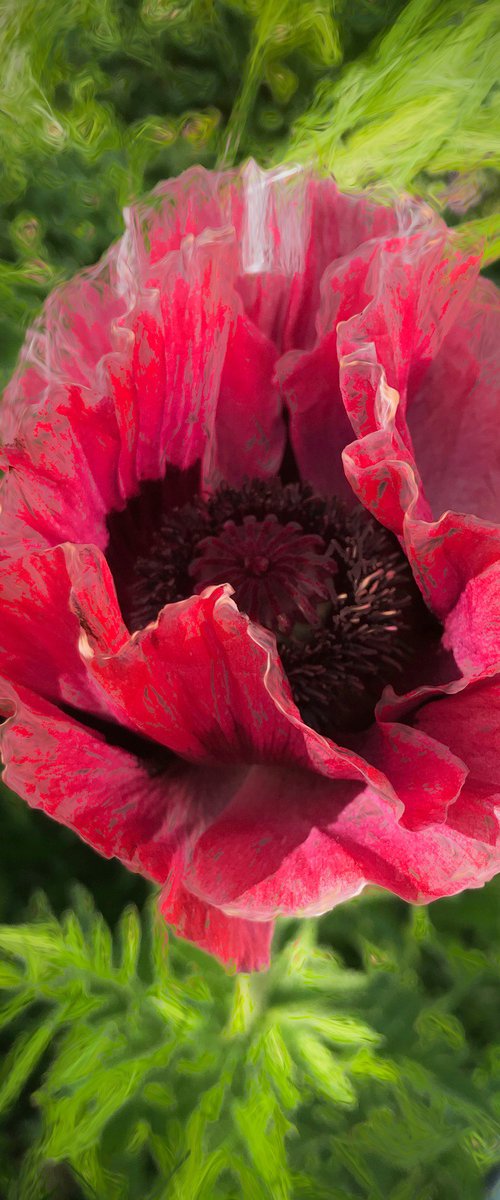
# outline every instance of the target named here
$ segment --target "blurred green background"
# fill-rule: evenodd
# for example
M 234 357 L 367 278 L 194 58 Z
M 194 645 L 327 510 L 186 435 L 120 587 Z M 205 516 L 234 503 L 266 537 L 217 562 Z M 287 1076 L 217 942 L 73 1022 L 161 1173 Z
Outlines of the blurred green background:
M 280 925 L 272 970 L 265 978 L 231 978 L 200 952 L 163 935 L 150 912 L 147 885 L 97 856 L 69 834 L 3 791 L 0 849 L 0 1038 L 5 1057 L 0 1073 L 0 1197 L 10 1200 L 142 1200 L 244 1198 L 251 1200 L 473 1200 L 493 1195 L 495 1165 L 500 1162 L 500 909 L 498 884 L 414 911 L 387 895 L 369 893 L 317 922 Z M 2 0 L 0 7 L 0 381 L 7 381 L 26 330 L 51 288 L 95 260 L 122 231 L 122 207 L 162 179 L 195 163 L 229 165 L 253 154 L 261 163 L 317 161 L 347 187 L 383 182 L 422 194 L 484 245 L 484 270 L 498 279 L 500 128 L 500 12 L 497 0 L 409 0 L 62 0 Z

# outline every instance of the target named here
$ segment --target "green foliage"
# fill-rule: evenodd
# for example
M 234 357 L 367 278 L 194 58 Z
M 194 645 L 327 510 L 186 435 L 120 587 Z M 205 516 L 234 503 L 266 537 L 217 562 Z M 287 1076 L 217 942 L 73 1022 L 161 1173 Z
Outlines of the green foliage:
M 65 1195 L 109 1200 L 209 1200 L 218 1197 L 271 1200 L 464 1200 L 480 1200 L 485 1172 L 500 1155 L 500 1055 L 494 1047 L 500 968 L 499 953 L 488 948 L 500 924 L 497 887 L 473 896 L 416 911 L 374 892 L 316 923 L 283 923 L 279 928 L 273 964 L 267 975 L 231 977 L 200 951 L 171 939 L 149 905 L 141 919 L 133 906 L 125 910 L 113 936 L 84 889 L 75 891 L 72 910 L 57 921 L 42 897 L 29 924 L 0 927 L 1 1027 L 10 1032 L 11 1046 L 0 1075 L 0 1109 L 17 1129 L 16 1162 L 7 1137 L 4 1144 L 3 1189 L 9 1200 L 62 1200 Z M 483 933 L 475 924 L 482 913 L 488 915 Z M 356 965 L 343 965 L 339 947 Z M 33 1116 L 26 1116 L 27 1095 Z
M 0 56 L 4 67 L 0 93 L 0 200 L 6 220 L 0 238 L 0 355 L 6 378 L 24 327 L 33 317 L 47 291 L 82 265 L 95 261 L 122 229 L 121 207 L 165 176 L 175 175 L 196 161 L 212 166 L 225 145 L 242 157 L 258 142 L 261 156 L 268 155 L 310 98 L 315 80 L 339 56 L 337 28 L 330 0 L 318 0 L 318 8 L 305 0 L 79 0 L 54 5 L 52 0 L 4 0 L 0 22 Z
M 500 47 L 500 22 L 498 4 L 488 1 L 466 5 L 457 0 L 410 0 L 396 21 L 368 51 L 348 67 L 337 80 L 321 83 L 314 103 L 298 124 L 287 153 L 309 158 L 312 152 L 348 186 L 388 178 L 397 186 L 408 186 L 421 171 L 432 172 L 474 169 L 486 163 L 497 168 L 500 164 L 498 66 Z
M 121 207 L 159 181 L 198 161 L 208 166 L 233 162 L 252 154 L 265 163 L 288 157 L 302 161 L 317 160 L 334 171 L 343 185 L 357 185 L 383 178 L 395 186 L 415 187 L 443 201 L 449 172 L 490 172 L 499 165 L 499 92 L 496 86 L 500 38 L 497 0 L 408 0 L 198 0 L 27 0 L 4 0 L 0 20 L 0 204 L 3 214 L 0 243 L 0 381 L 9 375 L 23 332 L 54 285 L 97 258 L 122 229 Z M 489 211 L 488 181 L 480 187 L 472 218 L 487 237 L 489 262 L 498 253 L 498 207 Z

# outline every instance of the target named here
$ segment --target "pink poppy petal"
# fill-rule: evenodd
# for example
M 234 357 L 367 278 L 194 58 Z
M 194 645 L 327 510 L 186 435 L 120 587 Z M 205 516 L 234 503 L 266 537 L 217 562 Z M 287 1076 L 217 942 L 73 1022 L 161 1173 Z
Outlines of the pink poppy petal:
M 334 263 L 324 261 L 324 276 L 321 282 L 321 302 L 315 317 L 317 335 L 311 348 L 305 351 L 291 350 L 278 361 L 276 372 L 290 416 L 290 437 L 301 476 L 324 494 L 336 494 L 347 500 L 352 498 L 351 488 L 345 478 L 341 457 L 343 449 L 352 441 L 353 427 L 346 411 L 340 387 L 337 336 L 338 323 L 363 309 L 370 299 L 365 284 L 371 262 L 377 251 L 377 241 L 370 241 L 356 250 L 356 241 L 351 248 L 352 252 Z M 337 250 L 347 246 L 334 219 L 329 233 Z M 341 197 L 335 190 L 333 212 L 351 198 Z M 386 214 L 384 207 L 379 205 L 380 213 Z M 317 281 L 317 297 L 319 301 L 319 281 Z
M 86 587 L 73 586 L 73 607 L 85 613 L 80 643 L 91 674 L 113 712 L 127 724 L 193 762 L 248 763 L 264 758 L 284 759 L 306 763 L 310 760 L 303 725 L 293 702 L 274 647 L 274 660 L 268 646 L 249 636 L 249 620 L 237 610 L 227 586 L 210 588 L 200 595 L 165 607 L 155 622 L 138 632 L 110 653 L 105 630 L 88 620 L 89 604 Z M 278 706 L 266 687 L 266 676 L 271 669 L 278 677 L 283 706 Z M 349 769 L 349 752 L 337 758 L 337 770 Z
M 497 794 L 497 801 L 500 796 L 500 746 L 498 736 L 500 713 L 500 682 L 496 679 L 471 684 L 460 692 L 431 700 L 421 706 L 411 719 L 411 724 L 446 745 L 464 761 L 469 771 L 469 783 L 473 780 L 488 784 Z
M 407 387 L 413 392 L 439 352 L 443 340 L 469 299 L 478 271 L 478 257 L 461 252 L 459 243 L 450 240 L 449 231 L 433 216 L 425 226 L 425 208 L 420 218 L 424 225 L 404 238 L 394 238 L 362 249 L 364 301 L 337 326 L 340 387 L 346 411 L 359 440 L 345 448 L 343 457 L 347 477 L 359 499 L 385 524 L 402 537 L 406 513 L 410 507 L 414 518 L 428 520 L 433 516 L 423 490 L 405 416 Z M 339 298 L 327 296 L 330 312 L 347 303 L 344 291 L 339 287 Z M 366 272 L 366 255 L 370 249 L 371 258 Z
M 321 894 L 338 886 L 339 897 L 359 891 L 359 879 L 351 868 L 334 880 L 320 844 L 325 826 L 334 822 L 343 805 L 364 789 L 361 783 L 342 781 L 334 783 L 308 771 L 257 765 L 248 772 L 228 806 L 203 834 L 193 852 L 186 873 L 186 885 L 194 894 L 234 916 L 270 919 L 282 910 L 304 914 Z M 282 882 L 281 888 L 265 896 L 266 882 L 278 875 Z M 304 848 L 314 842 L 319 853 L 316 858 Z M 259 904 L 251 902 L 254 891 L 259 897 Z
M 343 195 L 331 179 L 319 179 L 294 167 L 280 167 L 266 173 L 251 161 L 231 184 L 231 217 L 237 231 L 240 248 L 240 272 L 238 287 L 246 313 L 259 330 L 274 343 L 281 353 L 297 349 L 312 349 L 316 339 L 316 321 L 322 277 L 333 260 L 352 254 L 362 242 L 397 231 L 401 220 L 398 212 L 361 194 Z
M 245 314 L 240 313 L 231 329 L 222 369 L 214 426 L 204 454 L 203 477 L 206 489 L 214 490 L 222 481 L 234 487 L 241 486 L 244 480 L 257 477 L 269 478 L 278 473 L 285 442 L 285 427 L 282 415 L 282 401 L 274 374 L 277 352 L 274 346 L 248 319 Z
M 100 363 L 110 350 L 110 331 L 126 310 L 126 302 L 119 284 L 118 244 L 110 248 L 97 265 L 84 270 L 49 295 L 22 348 L 18 367 L 4 393 L 4 403 L 0 411 L 0 428 L 3 440 L 10 444 L 16 437 L 20 419 L 27 410 L 40 411 L 41 406 L 46 405 L 57 412 L 57 404 L 50 403 L 53 390 L 67 384 L 84 391 L 92 386 Z
M 405 517 L 408 512 L 424 521 L 430 518 L 430 510 L 420 488 L 418 473 L 412 456 L 396 431 L 392 428 L 379 430 L 362 438 L 357 442 L 352 442 L 344 449 L 342 456 L 346 477 L 354 493 L 365 508 L 402 540 L 405 534 Z M 382 380 L 381 387 L 388 392 L 386 401 L 390 402 L 391 394 Z
M 345 411 L 339 386 L 335 331 L 326 335 L 315 349 L 303 352 L 291 351 L 278 361 L 276 369 L 282 396 L 290 415 L 290 438 L 300 475 L 321 494 L 338 496 L 352 502 L 352 490 L 345 476 L 341 456 L 345 446 L 352 441 L 353 431 Z
M 227 584 L 206 589 L 201 595 L 165 606 L 156 621 L 127 638 L 122 624 L 117 624 L 112 644 L 96 598 L 92 574 L 73 575 L 71 606 L 81 621 L 79 647 L 89 672 L 111 713 L 125 725 L 161 743 L 192 762 L 250 764 L 261 761 L 296 763 L 332 778 L 361 779 L 373 783 L 402 812 L 403 805 L 382 770 L 366 761 L 363 756 L 326 739 L 304 724 L 293 699 L 277 653 L 275 638 L 238 611 Z
M 372 787 L 393 810 L 395 818 L 408 827 L 416 829 L 446 819 L 446 813 L 460 793 L 466 772 L 463 762 L 433 738 L 399 723 L 399 702 L 391 706 L 378 706 L 376 723 L 366 732 L 347 738 L 349 749 L 318 733 L 304 723 L 286 694 L 283 678 L 272 655 L 272 644 L 265 678 L 265 685 L 278 710 L 286 714 L 290 723 L 301 734 L 307 753 L 307 761 L 295 750 L 298 768 L 305 766 L 331 780 L 360 780 Z M 253 636 L 264 648 L 271 643 L 271 636 L 254 628 Z M 406 715 L 407 708 L 401 705 L 401 717 Z
M 447 512 L 437 521 L 432 520 L 429 506 L 422 493 L 417 469 L 411 453 L 404 445 L 398 433 L 389 427 L 368 435 L 346 447 L 343 454 L 346 476 L 359 500 L 383 524 L 392 530 L 401 540 L 419 586 L 428 605 L 441 620 L 445 620 L 458 601 L 468 581 L 500 559 L 500 528 L 473 516 Z
M 444 326 L 452 320 L 451 297 L 456 290 L 455 307 L 463 303 L 477 264 L 458 255 L 456 264 L 445 256 L 447 230 L 431 211 L 407 201 L 397 211 L 378 206 L 380 220 L 366 218 L 361 244 L 338 240 L 344 255 L 331 262 L 321 281 L 321 300 L 317 314 L 317 344 L 306 353 L 292 352 L 281 359 L 276 368 L 291 415 L 291 436 L 298 464 L 304 476 L 323 491 L 350 495 L 350 488 L 343 478 L 340 454 L 352 440 L 352 427 L 360 436 L 386 427 L 388 419 L 400 421 L 400 401 L 395 389 L 400 389 L 404 398 L 410 362 L 416 368 L 435 354 Z M 434 295 L 436 310 L 441 303 L 441 322 L 436 324 L 431 306 L 421 312 L 421 294 Z M 331 209 L 350 203 L 355 206 L 354 198 L 341 197 Z M 403 442 L 408 438 L 402 421 Z
M 437 521 L 431 523 L 416 519 L 410 507 L 404 526 L 405 548 L 416 579 L 427 602 L 440 619 L 445 620 L 458 601 L 464 589 L 470 580 L 485 571 L 500 559 L 500 528 L 473 517 L 454 513 L 446 513 Z
M 86 664 L 79 651 L 81 620 L 90 619 L 90 614 L 77 616 L 70 605 L 73 579 L 85 575 L 89 581 L 90 610 L 105 626 L 109 647 L 120 643 L 120 626 L 122 630 L 122 641 L 127 632 L 121 621 L 111 578 L 103 567 L 107 566 L 94 549 L 67 545 L 24 557 L 0 566 L 0 617 L 3 641 L 2 652 L 3 670 L 24 686 L 32 688 L 49 699 L 58 700 L 92 711 L 103 711 L 103 700 L 87 670 Z
M 400 215 L 397 209 L 387 204 L 378 203 L 363 193 L 345 194 L 339 191 L 333 180 L 311 178 L 308 188 L 310 218 L 303 273 L 294 279 L 283 339 L 283 352 L 299 349 L 312 349 L 316 341 L 319 325 L 321 334 L 331 323 L 324 320 L 321 307 L 321 293 L 325 288 L 331 264 L 335 261 L 357 256 L 358 248 L 367 242 L 396 233 L 400 223 Z
M 227 915 L 220 909 L 207 903 L 192 893 L 184 886 L 182 856 L 180 851 L 169 875 L 169 880 L 160 897 L 160 910 L 166 921 L 180 937 L 186 938 L 219 959 L 226 965 L 237 971 L 253 971 L 268 968 L 274 925 L 269 921 L 253 921 Z
M 268 756 L 277 760 L 291 760 L 333 776 L 366 778 L 392 795 L 390 785 L 380 770 L 370 768 L 361 756 L 336 746 L 304 725 L 291 698 L 272 637 L 248 622 L 238 611 L 226 587 L 210 589 L 204 595 L 165 607 L 155 623 L 130 638 L 121 616 L 109 567 L 100 553 L 93 548 L 65 545 L 17 561 L 4 571 L 0 591 L 0 608 L 5 641 L 5 664 L 18 682 L 42 692 L 48 699 L 61 700 L 87 712 L 101 712 L 193 760 L 251 762 Z
M 14 689 L 5 681 L 0 681 L 0 711 L 6 718 L 0 728 L 0 746 L 4 765 L 3 780 L 31 805 L 73 830 L 104 857 L 117 857 L 126 867 L 164 885 L 160 909 L 181 937 L 187 937 L 238 970 L 256 970 L 268 965 L 273 928 L 271 923 L 240 922 L 207 905 L 188 892 L 183 885 L 181 866 L 187 851 L 210 816 L 217 813 L 234 784 L 231 772 L 209 772 L 174 761 L 156 774 L 131 753 L 107 744 L 103 737 L 66 716 L 25 689 Z
M 262 919 L 284 912 L 322 912 L 371 883 L 388 888 L 404 899 L 420 903 L 484 883 L 500 869 L 500 768 L 498 738 L 500 688 L 497 682 L 469 686 L 465 691 L 423 704 L 411 719 L 412 730 L 426 735 L 427 742 L 418 747 L 408 738 L 408 763 L 429 752 L 442 756 L 442 784 L 448 770 L 455 771 L 456 798 L 441 812 L 425 781 L 425 756 L 420 784 L 420 809 L 408 807 L 408 814 L 418 820 L 400 821 L 395 807 L 382 795 L 355 782 L 330 781 L 299 771 L 253 769 L 224 810 L 205 832 L 194 849 L 186 885 L 209 902 L 221 905 L 227 913 Z M 396 728 L 397 744 L 392 749 L 392 774 L 401 772 L 406 793 L 413 788 L 418 802 L 419 775 L 405 772 L 402 726 Z M 430 822 L 424 811 L 426 798 L 430 801 Z
M 69 827 L 105 857 L 117 856 L 124 865 L 164 885 L 176 865 L 179 853 L 186 854 L 209 820 L 217 815 L 241 780 L 241 770 L 194 768 L 172 756 L 158 757 L 158 748 L 136 738 L 117 738 L 126 748 L 107 742 L 105 735 L 70 717 L 31 692 L 0 679 L 0 712 L 5 719 L 0 726 L 0 741 L 5 783 L 36 808 Z M 104 728 L 119 733 L 119 727 L 108 724 Z
M 232 172 L 225 176 L 196 165 L 182 173 L 179 178 L 170 178 L 158 184 L 146 198 L 126 209 L 124 213 L 126 228 L 124 256 L 132 271 L 146 281 L 148 286 L 157 279 L 156 270 L 170 253 L 178 250 L 186 237 L 198 237 L 207 229 L 215 230 L 229 223 L 218 195 L 222 179 L 230 183 Z
M 127 307 L 118 283 L 117 248 L 113 246 L 100 263 L 61 287 L 49 297 L 23 349 L 18 370 L 6 390 L 0 414 L 0 429 L 5 445 L 1 460 L 13 470 L 3 483 L 4 495 L 2 541 L 21 552 L 67 540 L 105 542 L 104 518 L 107 510 L 124 499 L 118 470 L 121 436 L 119 416 L 105 389 L 106 365 L 119 345 L 117 324 Z M 52 454 L 56 440 L 59 453 Z
M 23 688 L 15 689 L 5 680 L 0 682 L 1 712 L 6 718 L 0 729 L 0 745 L 4 767 L 3 781 L 30 804 L 72 829 L 105 857 L 117 856 L 128 868 L 165 880 L 172 852 L 166 837 L 160 855 L 154 841 L 165 823 L 169 806 L 168 791 L 164 781 L 150 776 L 145 766 L 131 754 L 107 744 L 103 737 L 61 713 L 58 709 Z M 177 802 L 169 803 L 173 830 L 178 822 Z
M 447 335 L 438 353 L 410 397 L 408 409 L 408 418 L 415 454 L 427 496 L 437 517 L 446 509 L 453 509 L 496 522 L 500 519 L 500 465 L 498 449 L 498 430 L 500 418 L 500 293 L 490 282 L 481 279 Z
M 387 415 L 379 403 L 379 394 L 363 364 L 372 360 L 383 369 L 388 386 L 399 394 L 399 401 L 395 415 L 398 430 L 406 441 L 404 417 L 408 381 L 411 370 L 413 387 L 436 356 L 446 334 L 453 324 L 471 292 L 479 270 L 479 256 L 462 253 L 460 247 L 437 217 L 432 216 L 428 227 L 404 237 L 382 241 L 372 259 L 365 284 L 370 301 L 343 319 L 338 328 L 338 355 L 342 365 L 341 386 L 347 413 L 358 435 L 362 436 L 387 425 Z M 346 304 L 341 290 L 339 304 Z
M 500 867 L 500 840 L 497 820 L 494 843 L 490 837 L 481 841 L 481 826 L 464 834 L 453 822 L 453 805 L 448 821 L 416 832 L 405 829 L 401 824 L 394 826 L 390 813 L 382 800 L 367 791 L 353 816 L 356 828 L 352 828 L 351 813 L 345 809 L 335 829 L 340 842 L 352 851 L 356 848 L 356 856 L 363 864 L 365 880 L 387 888 L 406 900 L 416 903 L 426 903 L 431 900 L 453 895 L 467 888 L 481 886 L 496 874 Z M 494 821 L 494 807 L 490 800 L 489 811 Z
M 424 733 L 451 756 L 456 755 L 465 764 L 467 775 L 456 801 L 447 811 L 447 824 L 473 838 L 496 845 L 500 812 L 500 749 L 497 735 L 500 711 L 500 686 L 497 678 L 489 679 L 481 678 L 471 681 L 464 678 L 441 687 L 423 689 L 408 698 L 405 711 L 405 698 L 384 706 L 387 715 L 398 712 L 401 718 L 405 717 L 414 729 Z
M 196 843 L 186 885 L 209 903 L 221 905 L 227 914 L 262 920 L 286 913 L 301 915 L 325 912 L 371 883 L 382 887 L 411 902 L 421 903 L 480 885 L 495 874 L 500 866 L 500 841 L 496 824 L 494 842 L 484 812 L 475 833 L 446 822 L 413 831 L 398 823 L 391 805 L 371 789 L 353 783 L 329 781 L 286 771 L 265 774 L 255 767 L 239 794 Z M 494 821 L 492 800 L 485 807 Z
M 491 785 L 475 779 L 466 782 L 459 797 L 450 811 L 448 822 L 449 826 L 469 839 L 488 845 L 492 848 L 492 862 L 495 862 L 495 855 L 499 855 L 500 794 L 492 792 Z M 492 874 L 496 874 L 499 869 L 498 865 Z
M 445 632 L 446 645 L 452 650 L 455 660 L 463 673 L 469 678 L 498 672 L 500 668 L 500 559 L 485 570 L 467 581 L 454 608 L 447 618 Z
M 87 624 L 88 599 L 86 589 L 75 586 L 72 603 L 86 614 L 82 635 L 89 672 L 116 713 L 140 732 L 155 739 L 191 761 L 250 761 L 260 753 L 287 754 L 294 730 L 285 719 L 281 719 L 265 690 L 263 679 L 267 666 L 267 654 L 247 637 L 248 622 L 229 598 L 229 589 L 221 586 L 164 608 L 155 622 L 130 637 L 113 654 L 97 623 Z
M 391 721 L 384 721 L 381 715 L 377 715 L 377 722 L 360 740 L 363 754 L 371 765 L 385 774 L 404 809 L 399 820 L 405 827 L 415 830 L 446 821 L 448 811 L 460 795 L 467 774 L 467 770 L 459 755 L 451 753 L 447 743 L 416 729 Z
M 164 344 L 165 377 L 161 397 L 161 419 L 158 430 L 160 458 L 147 465 L 139 457 L 138 470 L 140 478 L 161 476 L 167 463 L 186 469 L 201 456 L 208 437 L 212 434 L 221 374 L 231 325 L 234 319 L 234 301 L 232 285 L 235 267 L 233 234 L 222 231 L 218 240 L 212 236 L 183 244 L 179 253 L 165 263 L 160 282 L 160 299 Z M 140 406 L 144 453 L 151 453 L 156 430 L 150 423 L 147 406 Z
M 40 414 L 26 410 L 20 423 L 15 441 L 3 451 L 3 465 L 9 470 L 2 482 L 2 514 L 1 549 L 4 556 L 55 545 L 62 541 L 93 542 L 104 548 L 106 540 L 105 523 L 106 503 L 90 473 L 88 464 L 72 425 L 61 411 Z M 54 445 L 59 448 L 54 455 Z
M 264 337 L 275 345 L 278 352 L 282 352 L 286 326 L 289 319 L 294 290 L 304 277 L 305 258 L 311 218 L 311 191 L 308 175 L 294 167 L 280 167 L 270 173 L 262 170 L 251 160 L 239 175 L 232 192 L 231 216 L 238 233 L 239 251 L 239 270 L 237 286 L 245 314 Z
M 103 549 L 106 543 L 105 518 L 110 509 L 121 507 L 143 479 L 161 478 L 168 463 L 185 468 L 201 457 L 214 425 L 220 378 L 229 332 L 236 317 L 237 298 L 233 286 L 237 265 L 233 229 L 221 226 L 196 238 L 191 233 L 157 265 L 154 281 L 134 272 L 130 240 L 126 235 L 94 270 L 81 274 L 50 297 L 23 353 L 20 367 L 9 388 L 0 418 L 5 445 L 2 461 L 15 476 L 4 481 L 5 511 L 12 516 L 3 532 L 8 552 L 56 544 L 61 541 L 94 542 Z M 27 532 L 35 525 L 34 538 Z

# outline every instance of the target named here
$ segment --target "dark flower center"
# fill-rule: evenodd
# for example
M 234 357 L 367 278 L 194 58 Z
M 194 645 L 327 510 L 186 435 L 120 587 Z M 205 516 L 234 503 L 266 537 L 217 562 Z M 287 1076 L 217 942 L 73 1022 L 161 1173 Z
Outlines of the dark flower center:
M 319 601 L 328 599 L 332 594 L 330 582 L 337 567 L 321 536 L 305 533 L 301 525 L 295 521 L 281 522 L 273 512 L 259 521 L 254 514 L 244 516 L 240 524 L 231 519 L 224 523 L 218 534 L 203 538 L 189 567 L 189 573 L 195 584 L 194 590 L 198 592 L 208 585 L 227 580 L 233 585 L 238 606 L 255 620 L 282 633 L 290 633 L 296 621 L 301 619 L 317 625 L 317 609 Z
M 118 589 L 124 615 L 133 631 L 155 619 L 162 606 L 215 584 L 231 583 L 239 609 L 275 633 L 279 652 L 297 704 L 305 721 L 323 733 L 363 730 L 371 722 L 375 705 L 387 683 L 396 686 L 421 652 L 424 642 L 436 634 L 436 624 L 426 609 L 405 556 L 396 539 L 360 506 L 351 509 L 337 499 L 322 500 L 306 485 L 253 480 L 237 491 L 223 485 L 207 502 L 198 498 L 164 513 L 145 550 L 132 558 L 125 587 Z

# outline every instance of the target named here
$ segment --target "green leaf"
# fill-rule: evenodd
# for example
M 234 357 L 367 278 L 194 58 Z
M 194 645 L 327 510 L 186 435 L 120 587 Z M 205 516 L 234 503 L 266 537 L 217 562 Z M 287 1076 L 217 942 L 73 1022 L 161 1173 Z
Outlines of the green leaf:
M 288 1200 L 292 1196 L 290 1175 L 288 1169 L 285 1142 L 286 1135 L 293 1127 L 286 1118 L 276 1096 L 270 1088 L 264 1073 L 260 1072 L 251 1082 L 245 1099 L 234 1104 L 234 1119 L 258 1178 L 267 1187 L 270 1197 L 276 1200 Z
M 118 938 L 120 950 L 119 978 L 121 982 L 125 983 L 129 982 L 135 978 L 138 966 L 142 933 L 140 920 L 136 909 L 130 906 L 123 912 L 118 929 Z
M 463 170 L 497 160 L 498 134 L 498 96 L 495 92 L 500 41 L 496 0 L 466 6 L 458 0 L 447 0 L 437 5 L 431 0 L 411 0 L 374 49 L 372 45 L 365 56 L 344 67 L 336 80 L 321 82 L 311 109 L 297 122 L 287 157 L 306 161 L 316 157 L 335 174 L 341 186 L 357 186 L 379 179 L 406 187 L 423 170 Z
M 51 1043 L 58 1025 L 58 1014 L 47 1017 L 28 1032 L 23 1032 L 15 1041 L 9 1053 L 4 1060 L 0 1074 L 0 1112 L 6 1110 L 16 1100 L 18 1095 L 29 1079 L 40 1060 Z
M 294 1035 L 294 1041 L 298 1052 L 302 1059 L 307 1073 L 310 1077 L 318 1091 L 336 1104 L 352 1106 L 356 1103 L 356 1092 L 343 1065 L 334 1056 L 321 1040 L 305 1030 L 297 1030 Z

